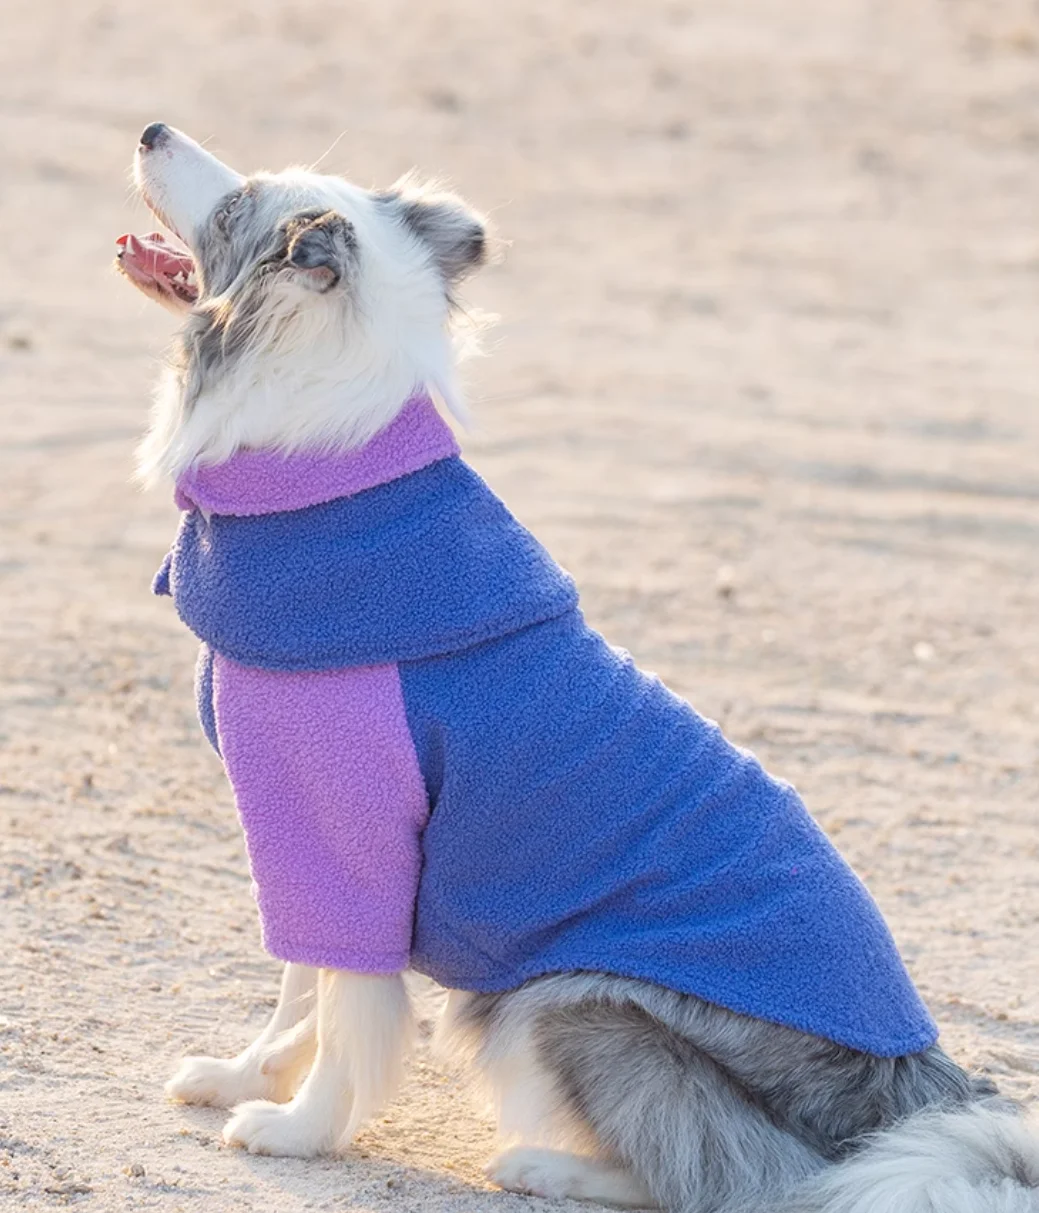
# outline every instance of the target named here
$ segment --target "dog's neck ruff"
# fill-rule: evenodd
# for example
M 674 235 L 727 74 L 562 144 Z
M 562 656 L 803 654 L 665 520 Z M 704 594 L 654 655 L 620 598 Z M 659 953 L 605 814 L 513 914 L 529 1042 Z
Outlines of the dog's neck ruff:
M 202 513 L 246 517 L 302 509 L 356 494 L 414 472 L 440 460 L 459 454 L 458 442 L 427 394 L 411 396 L 393 421 L 361 447 L 349 451 L 280 453 L 276 451 L 241 450 L 222 464 L 192 466 L 178 478 L 174 500 L 182 510 L 199 509 Z

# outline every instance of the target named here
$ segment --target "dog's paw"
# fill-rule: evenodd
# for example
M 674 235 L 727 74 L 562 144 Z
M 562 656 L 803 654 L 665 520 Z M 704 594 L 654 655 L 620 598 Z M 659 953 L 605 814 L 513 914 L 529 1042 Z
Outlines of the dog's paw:
M 644 1183 L 620 1167 L 602 1160 L 542 1148 L 518 1146 L 498 1156 L 488 1167 L 486 1173 L 490 1180 L 506 1190 L 556 1200 L 565 1198 L 590 1201 L 622 1208 L 654 1208 L 653 1197 Z
M 236 1107 L 223 1132 L 223 1141 L 230 1146 L 239 1146 L 255 1154 L 307 1158 L 334 1152 L 335 1142 L 328 1118 L 314 1115 L 298 1101 L 287 1104 L 278 1104 L 265 1101 L 252 1101 Z
M 575 1179 L 572 1166 L 568 1165 L 572 1160 L 567 1156 L 548 1149 L 520 1146 L 508 1150 L 497 1156 L 486 1168 L 486 1175 L 491 1182 L 508 1191 L 551 1199 L 563 1199 L 574 1195 Z
M 229 1108 L 246 1100 L 262 1098 L 277 1099 L 281 1093 L 286 1100 L 291 1097 L 291 1092 L 280 1092 L 278 1074 L 264 1072 L 259 1064 L 251 1059 L 223 1059 L 198 1056 L 184 1058 L 164 1088 L 167 1098 L 189 1104 Z

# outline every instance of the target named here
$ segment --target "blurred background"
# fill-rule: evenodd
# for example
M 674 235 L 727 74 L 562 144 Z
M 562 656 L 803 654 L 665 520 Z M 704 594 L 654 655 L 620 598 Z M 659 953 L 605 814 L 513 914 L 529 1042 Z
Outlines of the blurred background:
M 953 1052 L 1023 1098 L 1039 1096 L 1039 627 L 1039 345 L 1039 6 L 1032 0 L 701 0 L 370 3 L 35 3 L 6 14 L 0 56 L 0 1204 L 181 1209 L 536 1209 L 537 1203 L 480 1193 L 490 1123 L 458 1078 L 419 1053 L 406 1094 L 344 1163 L 271 1162 L 216 1149 L 222 1114 L 164 1106 L 160 1084 L 183 1051 L 236 1052 L 258 1029 L 274 1000 L 276 968 L 261 952 L 232 798 L 193 721 L 193 641 L 147 587 L 176 526 L 169 494 L 139 495 L 127 478 L 171 320 L 109 270 L 116 235 L 153 227 L 128 186 L 137 134 L 152 119 L 176 124 L 242 170 L 315 161 L 362 184 L 384 185 L 412 166 L 443 176 L 494 219 L 509 255 L 467 287 L 467 301 L 502 317 L 467 376 L 477 424 L 465 443 L 471 460 L 577 578 L 591 619 L 797 786 L 881 903 Z

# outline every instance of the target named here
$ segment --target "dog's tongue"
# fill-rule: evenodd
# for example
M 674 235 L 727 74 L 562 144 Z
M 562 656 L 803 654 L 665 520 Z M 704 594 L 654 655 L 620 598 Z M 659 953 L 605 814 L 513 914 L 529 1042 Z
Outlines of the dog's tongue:
M 116 240 L 119 247 L 118 261 L 129 277 L 139 285 L 156 289 L 189 304 L 197 297 L 197 288 L 191 279 L 194 272 L 194 263 L 190 253 L 169 244 L 161 233 L 155 232 L 143 237 L 125 233 Z
M 122 259 L 132 261 L 136 268 L 152 275 L 163 275 L 190 274 L 194 267 L 192 257 L 185 251 L 176 249 L 168 244 L 161 233 L 155 232 L 141 238 L 132 234 L 124 234 L 117 239 L 117 244 L 122 250 Z

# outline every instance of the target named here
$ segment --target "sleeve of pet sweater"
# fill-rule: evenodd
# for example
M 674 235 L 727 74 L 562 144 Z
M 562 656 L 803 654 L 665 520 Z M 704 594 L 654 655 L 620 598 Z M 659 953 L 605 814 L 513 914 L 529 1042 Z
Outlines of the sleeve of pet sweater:
M 396 665 L 376 665 L 309 673 L 278 672 L 244 666 L 217 654 L 213 665 L 213 694 L 220 749 L 243 824 L 266 950 L 284 961 L 370 973 L 396 972 L 408 966 L 421 860 L 421 836 L 428 814 L 427 797 L 409 729 Z

